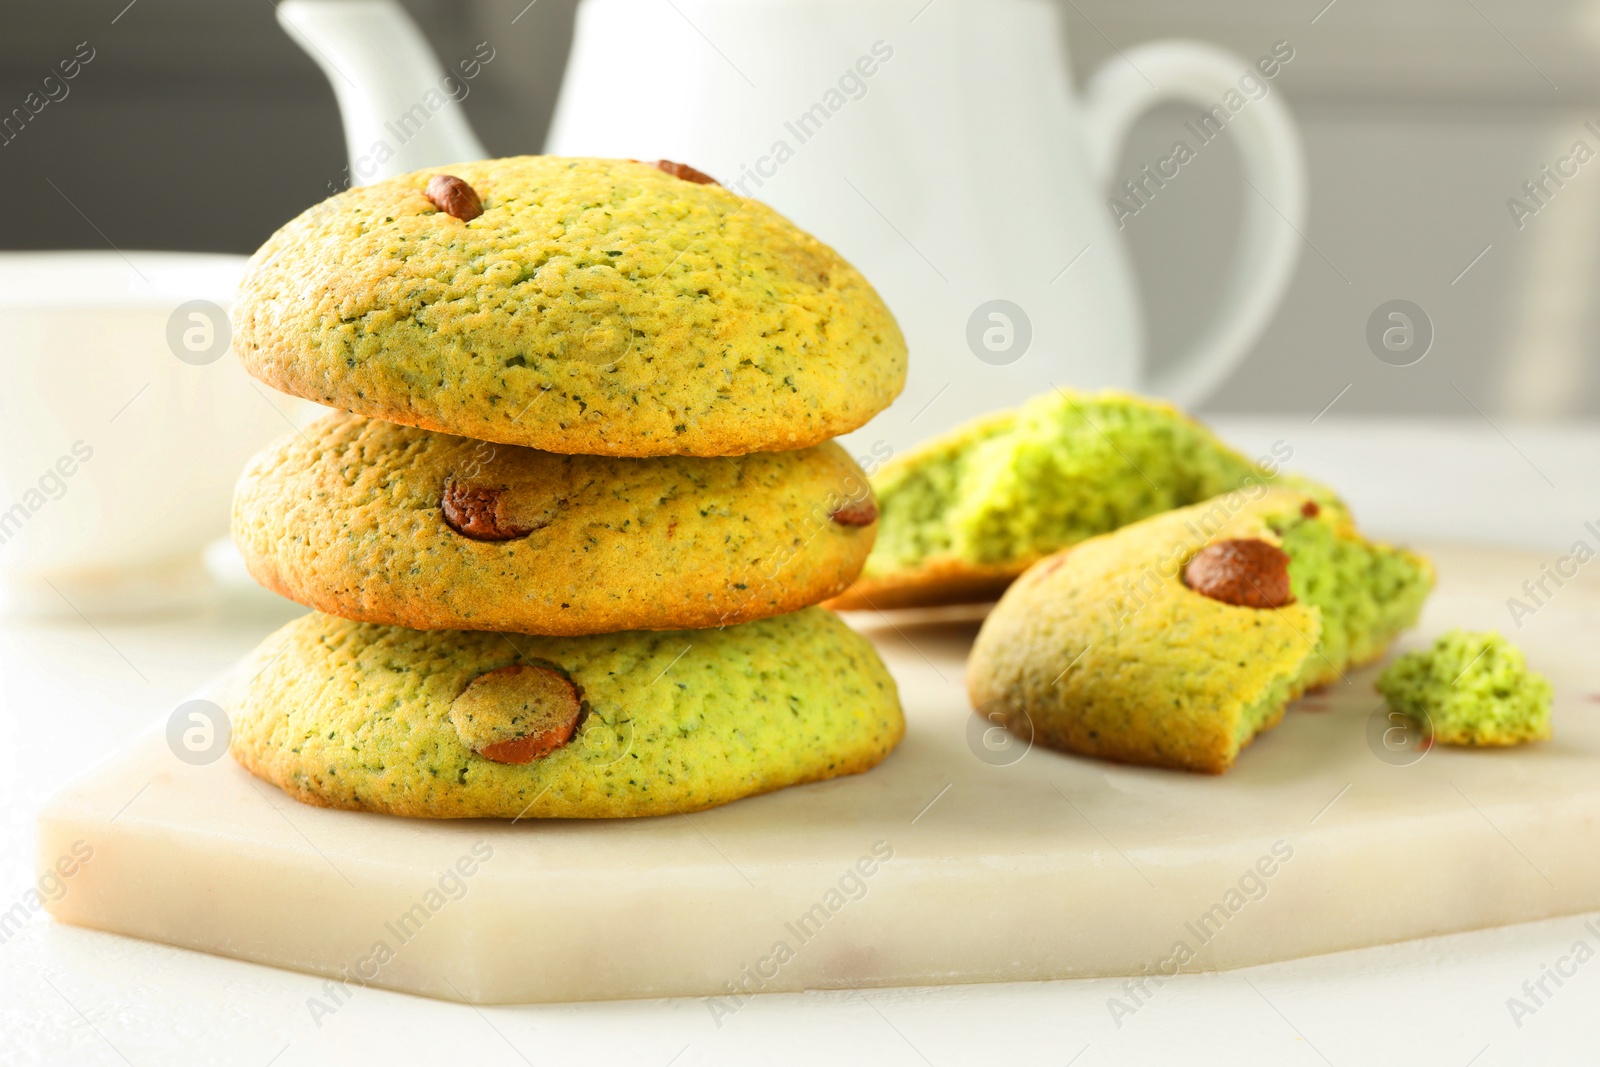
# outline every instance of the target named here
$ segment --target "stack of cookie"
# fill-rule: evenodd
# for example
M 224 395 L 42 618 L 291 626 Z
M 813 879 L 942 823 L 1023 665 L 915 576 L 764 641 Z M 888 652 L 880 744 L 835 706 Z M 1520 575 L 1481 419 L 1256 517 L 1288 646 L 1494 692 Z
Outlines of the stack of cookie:
M 770 210 L 679 164 L 526 157 L 457 165 L 347 191 L 300 215 L 253 257 L 236 307 L 235 346 L 250 373 L 281 390 L 342 410 L 270 447 L 247 468 L 235 498 L 234 539 L 262 585 L 316 609 L 266 640 L 231 706 L 234 756 L 250 770 L 310 804 L 429 817 L 612 817 L 689 812 L 775 788 L 870 769 L 893 748 L 905 730 L 893 682 L 870 646 L 817 604 L 850 586 L 875 539 L 877 511 L 864 473 L 831 438 L 862 425 L 898 395 L 905 373 L 904 339 L 869 283 L 835 253 Z

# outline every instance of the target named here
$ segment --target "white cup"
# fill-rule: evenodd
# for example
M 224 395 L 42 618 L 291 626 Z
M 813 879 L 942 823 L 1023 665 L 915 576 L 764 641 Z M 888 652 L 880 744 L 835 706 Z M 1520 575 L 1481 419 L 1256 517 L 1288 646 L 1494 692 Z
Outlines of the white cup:
M 0 255 L 0 611 L 30 615 L 88 615 L 170 609 L 203 601 L 213 588 L 201 556 L 207 543 L 227 533 L 232 488 L 248 456 L 301 419 L 310 406 L 249 379 L 231 353 L 228 313 L 245 260 L 236 256 L 175 253 L 27 252 Z

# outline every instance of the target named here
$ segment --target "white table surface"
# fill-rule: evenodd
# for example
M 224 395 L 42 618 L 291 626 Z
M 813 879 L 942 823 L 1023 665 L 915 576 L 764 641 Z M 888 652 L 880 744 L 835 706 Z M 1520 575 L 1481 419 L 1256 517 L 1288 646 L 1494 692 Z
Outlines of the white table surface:
M 11 937 L 0 934 L 0 1063 L 274 1064 L 454 1061 L 485 1065 L 574 1061 L 684 1066 L 727 1063 L 1023 1064 L 1182 1063 L 1497 1064 L 1597 1062 L 1592 1021 L 1600 1004 L 1600 963 L 1587 959 L 1531 1013 L 1514 1020 L 1506 1001 L 1536 982 L 1581 940 L 1600 958 L 1600 915 L 1567 918 L 1172 981 L 1118 1027 L 1107 1005 L 1124 983 L 1108 980 L 761 996 L 718 1025 L 705 1002 L 678 1000 L 480 1009 L 362 988 L 333 1014 L 313 1020 L 307 999 L 327 997 L 320 979 L 55 924 L 39 913 Z M 33 817 L 49 793 L 170 710 L 297 609 L 258 593 L 234 591 L 203 613 L 158 619 L 56 623 L 0 621 L 0 913 L 18 902 L 33 881 Z M 1383 536 L 1441 538 L 1533 548 L 1560 557 L 1579 537 L 1600 548 L 1586 521 L 1600 525 L 1600 427 L 1342 421 L 1322 418 L 1217 420 L 1219 430 L 1254 455 L 1283 440 L 1296 451 L 1290 466 L 1340 487 L 1370 531 Z

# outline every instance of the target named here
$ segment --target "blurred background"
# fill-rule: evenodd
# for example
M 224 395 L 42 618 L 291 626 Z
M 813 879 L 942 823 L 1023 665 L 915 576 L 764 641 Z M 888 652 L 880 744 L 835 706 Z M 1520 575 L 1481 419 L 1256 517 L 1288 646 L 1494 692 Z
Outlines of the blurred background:
M 1600 288 L 1600 165 L 1584 168 L 1519 229 L 1506 201 L 1570 149 L 1600 111 L 1600 2 L 1553 0 L 1533 5 L 1506 0 L 1291 0 L 1059 0 L 1075 80 L 1143 40 L 1177 36 L 1213 42 L 1248 59 L 1287 39 L 1296 52 L 1272 86 L 1302 127 L 1310 181 L 1307 239 L 1286 298 L 1251 354 L 1202 407 L 1212 413 L 1317 412 L 1348 384 L 1337 412 L 1473 417 L 1472 402 L 1489 416 L 1540 421 L 1600 413 L 1600 339 L 1593 296 Z M 62 0 L 14 13 L 0 42 L 0 102 L 8 109 L 86 39 L 97 52 L 63 100 L 0 148 L 0 193 L 12 207 L 0 235 L 4 249 L 165 249 L 249 253 L 281 222 L 327 194 L 346 164 L 338 112 L 328 81 L 275 23 L 273 4 L 159 0 Z M 541 150 L 574 29 L 573 0 L 408 0 L 406 5 L 445 64 L 488 39 L 497 51 L 464 102 L 468 116 L 493 155 Z M 1184 344 L 1219 298 L 1239 219 L 1241 192 L 1235 146 L 1223 137 L 1122 230 L 1142 295 L 1151 358 L 1157 364 Z M 1372 358 L 1363 335 L 1372 309 L 1391 299 L 1410 299 L 1428 312 L 1437 334 L 1429 359 L 1405 374 Z M 1140 119 L 1117 173 L 1130 174 L 1165 153 L 1193 108 L 1168 105 Z

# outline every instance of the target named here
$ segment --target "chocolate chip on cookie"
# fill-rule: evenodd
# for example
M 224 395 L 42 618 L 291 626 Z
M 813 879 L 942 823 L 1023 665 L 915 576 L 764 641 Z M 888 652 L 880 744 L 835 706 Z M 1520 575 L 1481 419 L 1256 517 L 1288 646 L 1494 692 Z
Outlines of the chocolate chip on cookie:
M 576 685 L 558 668 L 525 664 L 515 664 L 490 671 L 475 678 L 450 706 L 450 721 L 464 744 L 482 757 L 502 764 L 527 764 L 564 746 L 571 740 L 582 714 L 582 700 Z
M 471 221 L 483 213 L 482 201 L 476 191 L 465 181 L 455 176 L 442 174 L 431 177 L 424 191 L 424 195 L 438 210 L 463 221 Z
M 831 513 L 830 519 L 838 525 L 860 527 L 870 526 L 878 520 L 879 511 L 874 500 L 869 497 L 862 500 L 848 502 Z
M 676 177 L 696 184 L 713 185 L 719 184 L 715 179 L 701 171 L 689 165 L 666 160 L 657 160 L 654 165 L 664 172 Z
M 441 510 L 447 525 L 458 533 L 473 540 L 492 542 L 516 540 L 528 536 L 535 527 L 518 524 L 505 515 L 503 504 L 504 490 L 499 488 L 469 487 L 452 478 L 446 482 L 441 499 Z
M 1262 609 L 1282 607 L 1296 602 L 1290 586 L 1288 570 L 1290 556 L 1279 547 L 1258 539 L 1231 539 L 1209 545 L 1190 560 L 1183 572 L 1184 584 L 1199 594 L 1230 605 Z

